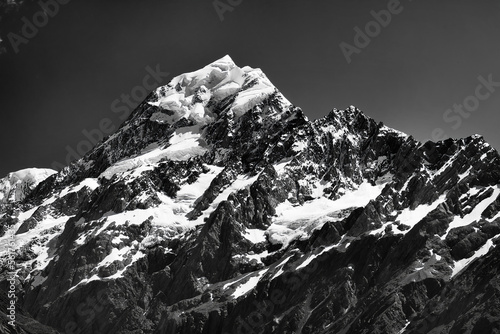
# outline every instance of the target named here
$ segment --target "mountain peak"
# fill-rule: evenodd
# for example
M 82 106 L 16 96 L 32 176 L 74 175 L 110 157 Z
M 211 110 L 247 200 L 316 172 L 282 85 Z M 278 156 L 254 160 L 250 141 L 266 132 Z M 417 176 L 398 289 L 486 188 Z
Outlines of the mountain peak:
M 202 125 L 212 122 L 216 118 L 215 111 L 212 107 L 228 97 L 233 96 L 235 101 L 226 108 L 232 112 L 238 117 L 264 100 L 276 91 L 275 87 L 261 70 L 246 66 L 242 68 L 236 65 L 230 57 L 227 55 L 196 71 L 182 74 L 172 79 L 167 85 L 159 87 L 156 91 L 156 99 L 147 102 L 159 108 L 153 118 L 159 122 L 172 124 L 182 119 L 186 119 Z
M 236 65 L 233 60 L 229 55 L 226 55 L 219 59 L 218 59 L 208 65 L 215 65 L 213 66 L 220 65 L 227 65 L 231 67 L 237 66 Z

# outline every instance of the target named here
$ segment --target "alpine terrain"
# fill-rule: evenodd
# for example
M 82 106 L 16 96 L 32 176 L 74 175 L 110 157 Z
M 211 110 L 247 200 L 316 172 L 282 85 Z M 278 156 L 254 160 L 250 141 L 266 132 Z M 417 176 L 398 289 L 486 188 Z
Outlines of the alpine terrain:
M 178 76 L 149 94 L 117 131 L 100 142 L 82 158 L 57 173 L 53 171 L 12 173 L 0 182 L 0 225 L 2 269 L 0 299 L 1 333 L 166 333 L 170 334 L 269 333 L 500 333 L 500 170 L 500 156 L 479 134 L 463 139 L 421 143 L 410 136 L 377 122 L 353 106 L 343 110 L 334 109 L 321 119 L 310 121 L 301 110 L 290 103 L 258 68 L 238 67 L 228 55 L 197 71 Z M 16 294 L 15 328 L 10 324 L 8 291 L 14 283 Z M 14 254 L 6 248 L 12 239 L 15 243 Z

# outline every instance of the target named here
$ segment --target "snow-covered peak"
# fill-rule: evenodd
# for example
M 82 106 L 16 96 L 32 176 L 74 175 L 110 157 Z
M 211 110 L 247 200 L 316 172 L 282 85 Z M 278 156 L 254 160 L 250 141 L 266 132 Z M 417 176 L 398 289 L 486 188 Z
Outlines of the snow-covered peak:
M 211 63 L 210 65 L 214 66 L 225 67 L 235 67 L 236 65 L 232 59 L 229 55 L 225 55 L 225 56 Z
M 248 66 L 238 67 L 228 55 L 219 59 L 196 71 L 182 74 L 172 79 L 167 85 L 159 87 L 156 91 L 156 99 L 148 103 L 160 107 L 161 111 L 155 113 L 151 116 L 153 121 L 172 124 L 183 118 L 193 121 L 198 124 L 202 125 L 213 122 L 221 110 L 216 110 L 212 106 L 233 95 L 235 100 L 223 111 L 230 112 L 238 117 L 258 104 L 277 91 L 276 88 L 259 68 L 254 69 Z M 286 98 L 282 97 L 285 104 L 290 105 Z
M 0 203 L 13 202 L 22 201 L 29 192 L 33 189 L 41 182 L 50 176 L 56 173 L 56 171 L 51 169 L 29 168 L 10 173 L 7 176 L 0 180 Z

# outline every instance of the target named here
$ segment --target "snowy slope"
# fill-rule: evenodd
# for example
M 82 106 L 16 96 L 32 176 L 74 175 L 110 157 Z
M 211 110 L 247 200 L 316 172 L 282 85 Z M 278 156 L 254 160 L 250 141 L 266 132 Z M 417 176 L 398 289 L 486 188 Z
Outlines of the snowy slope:
M 48 177 L 56 173 L 56 171 L 51 169 L 29 168 L 10 173 L 7 176 L 0 180 L 0 203 L 15 202 L 22 201 L 26 195 L 40 183 Z
M 215 120 L 216 116 L 208 105 L 209 101 L 219 102 L 231 95 L 235 97 L 228 110 L 238 117 L 263 101 L 276 90 L 274 86 L 260 69 L 254 69 L 247 66 L 242 68 L 236 66 L 230 57 L 226 56 L 197 71 L 180 75 L 172 79 L 167 85 L 156 88 L 157 101 L 147 102 L 171 113 L 156 112 L 151 116 L 153 120 L 172 124 L 184 118 L 193 121 L 197 124 L 206 124 Z M 284 99 L 289 106 L 288 100 Z

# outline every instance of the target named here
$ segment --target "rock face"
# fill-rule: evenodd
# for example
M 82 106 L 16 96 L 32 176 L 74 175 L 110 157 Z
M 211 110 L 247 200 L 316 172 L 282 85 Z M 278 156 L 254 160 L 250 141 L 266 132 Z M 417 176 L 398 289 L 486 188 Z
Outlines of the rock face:
M 181 75 L 151 93 L 114 134 L 106 138 L 83 158 L 42 182 L 21 201 L 1 207 L 2 243 L 13 236 L 16 241 L 18 305 L 37 329 L 70 333 L 489 333 L 500 330 L 498 269 L 500 232 L 500 156 L 480 136 L 422 144 L 411 137 L 378 123 L 354 107 L 332 111 L 321 119 L 311 121 L 279 92 L 259 69 L 238 66 L 227 56 L 197 71 Z

